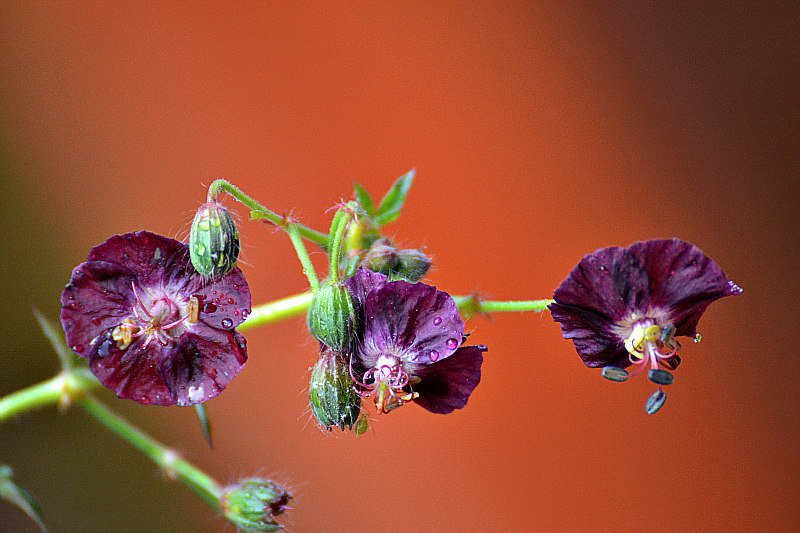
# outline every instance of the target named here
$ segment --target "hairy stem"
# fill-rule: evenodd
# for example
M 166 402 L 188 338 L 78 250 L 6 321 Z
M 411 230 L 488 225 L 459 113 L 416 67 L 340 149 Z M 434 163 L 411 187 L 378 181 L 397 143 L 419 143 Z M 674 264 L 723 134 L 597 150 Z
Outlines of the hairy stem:
M 209 187 L 207 198 L 209 202 L 215 201 L 218 195 L 221 191 L 225 191 L 253 211 L 257 212 L 263 218 L 281 228 L 286 229 L 286 217 L 281 216 L 268 209 L 259 203 L 240 189 L 224 179 L 215 179 Z M 304 238 L 315 243 L 323 249 L 327 249 L 329 236 L 326 234 L 307 227 L 303 225 L 297 224 L 297 228 L 300 235 Z
M 111 411 L 106 406 L 89 396 L 85 396 L 77 400 L 79 406 L 102 424 L 145 454 L 157 465 L 166 472 L 169 477 L 179 480 L 202 499 L 216 512 L 221 512 L 220 498 L 222 491 L 221 487 L 209 476 L 190 463 L 180 458 L 176 452 L 165 447 L 154 439 Z

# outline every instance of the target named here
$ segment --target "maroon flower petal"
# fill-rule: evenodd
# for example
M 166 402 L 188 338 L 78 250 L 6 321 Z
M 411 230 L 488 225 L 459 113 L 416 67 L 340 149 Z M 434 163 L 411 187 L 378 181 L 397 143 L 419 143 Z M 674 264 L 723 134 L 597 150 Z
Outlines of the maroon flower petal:
M 585 256 L 556 290 L 554 295 L 555 303 L 548 306 L 555 321 L 560 322 L 563 337 L 572 340 L 585 365 L 592 367 L 612 365 L 625 367 L 629 364 L 617 324 L 623 320 L 646 310 L 650 302 L 649 279 L 641 261 L 625 249 L 616 246 L 597 250 Z
M 729 281 L 719 266 L 696 246 L 678 239 L 665 239 L 633 243 L 628 250 L 641 261 L 650 278 L 651 307 L 669 310 L 671 323 L 676 326 L 676 335 L 694 336 L 699 319 L 711 303 L 719 298 L 742 293 L 741 289 Z
M 250 310 L 250 289 L 240 270 L 235 269 L 225 276 L 209 282 L 198 275 L 190 263 L 188 246 L 184 243 L 143 231 L 114 236 L 91 251 L 87 262 L 74 269 L 71 281 L 62 294 L 62 322 L 69 344 L 76 353 L 89 358 L 91 369 L 103 384 L 116 391 L 119 397 L 133 399 L 141 403 L 190 405 L 203 402 L 219 394 L 244 365 L 247 359 L 245 340 L 234 328 L 245 319 Z
M 372 291 L 382 287 L 388 282 L 388 278 L 384 275 L 367 269 L 359 269 L 356 273 L 345 281 L 345 285 L 351 296 L 362 310 L 367 296 Z
M 159 282 L 172 283 L 178 281 L 186 284 L 195 272 L 191 265 L 188 247 L 185 243 L 146 231 L 142 230 L 138 232 L 112 236 L 105 242 L 95 247 L 91 250 L 87 259 L 87 264 L 98 260 L 116 264 L 128 271 L 136 274 L 140 282 L 147 284 Z
M 172 357 L 174 348 L 156 343 L 143 347 L 144 341 L 136 341 L 124 350 L 119 349 L 116 342 L 111 337 L 110 329 L 94 344 L 90 346 L 87 354 L 91 370 L 103 385 L 115 391 L 119 398 L 131 399 L 143 404 L 174 405 L 176 401 L 163 380 L 159 366 L 160 361 Z
M 198 297 L 200 304 L 199 320 L 213 328 L 229 330 L 238 326 L 246 319 L 251 310 L 251 295 L 247 281 L 239 268 L 237 266 L 222 278 L 217 278 L 210 282 L 200 276 L 194 278 L 187 289 L 192 295 Z
M 413 386 L 413 391 L 419 393 L 419 397 L 413 401 L 429 411 L 439 414 L 446 414 L 465 406 L 471 394 L 480 381 L 483 358 L 482 353 L 488 349 L 481 345 L 461 347 L 453 355 L 444 360 L 420 368 L 418 375 L 422 380 Z
M 96 261 L 89 263 L 83 263 L 73 270 L 71 281 L 66 287 L 61 296 L 62 309 L 61 318 L 68 345 L 79 355 L 84 355 L 91 342 L 103 332 L 118 325 L 125 319 L 133 315 L 133 306 L 134 298 L 131 282 L 136 277 L 121 266 L 103 261 Z
M 379 355 L 391 353 L 406 363 L 427 365 L 449 358 L 458 348 L 463 340 L 464 323 L 451 296 L 427 284 L 393 281 L 369 293 L 365 301 L 364 314 L 366 322 L 363 334 L 361 350 L 361 364 L 369 367 Z
M 239 372 L 247 362 L 246 342 L 241 333 L 207 329 L 202 336 L 188 333 L 181 338 L 179 350 L 170 357 L 163 359 L 159 367 L 162 379 L 175 402 L 182 406 L 202 403 L 218 395 Z

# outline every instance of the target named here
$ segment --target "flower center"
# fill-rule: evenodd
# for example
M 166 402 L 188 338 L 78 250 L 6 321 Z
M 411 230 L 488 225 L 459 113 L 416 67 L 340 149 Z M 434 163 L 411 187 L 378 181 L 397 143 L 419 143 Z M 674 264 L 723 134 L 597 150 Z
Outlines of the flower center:
M 157 290 L 155 294 L 148 292 L 140 294 L 133 282 L 132 283 L 135 300 L 132 310 L 135 318 L 127 318 L 112 331 L 112 339 L 117 342 L 117 347 L 121 350 L 127 349 L 134 340 L 144 336 L 143 348 L 147 347 L 154 340 L 165 347 L 176 340 L 175 332 L 170 331 L 188 319 L 191 324 L 196 314 L 197 303 L 194 297 L 183 307 L 174 301 L 163 287 Z
M 628 353 L 628 358 L 631 365 L 639 367 L 631 373 L 621 367 L 609 366 L 603 368 L 602 376 L 610 380 L 620 382 L 626 381 L 630 376 L 637 375 L 647 367 L 648 361 L 650 367 L 648 378 L 659 386 L 657 391 L 649 398 L 646 404 L 646 411 L 650 414 L 657 412 L 663 405 L 666 400 L 666 394 L 663 390 L 663 386 L 673 383 L 674 377 L 670 370 L 675 370 L 680 363 L 680 357 L 676 354 L 680 349 L 680 343 L 674 338 L 675 328 L 672 323 L 662 328 L 649 319 L 645 319 L 636 323 L 631 333 L 624 341 L 624 345 Z M 663 369 L 659 366 L 670 369 Z
M 364 397 L 369 397 L 375 394 L 375 402 L 378 414 L 388 412 L 418 397 L 418 393 L 404 390 L 410 383 L 409 374 L 405 371 L 397 358 L 392 356 L 382 355 L 377 359 L 374 367 L 366 371 L 360 380 L 352 374 L 352 361 L 351 365 L 351 376 L 361 390 L 357 390 L 358 394 Z

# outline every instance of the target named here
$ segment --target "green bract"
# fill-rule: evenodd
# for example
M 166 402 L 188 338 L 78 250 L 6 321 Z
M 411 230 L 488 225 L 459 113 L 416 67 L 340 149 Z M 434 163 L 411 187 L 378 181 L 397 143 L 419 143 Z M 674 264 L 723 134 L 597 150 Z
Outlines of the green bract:
M 193 220 L 190 235 L 190 249 L 191 261 L 194 267 L 202 276 L 212 278 L 222 277 L 235 267 L 240 249 L 239 233 L 229 211 L 222 204 L 215 202 L 209 202 L 199 208 Z
M 356 326 L 355 310 L 353 300 L 344 285 L 334 282 L 327 282 L 315 293 L 309 308 L 307 319 L 309 330 L 315 339 L 338 352 L 343 352 L 352 339 L 353 332 Z
M 347 364 L 343 356 L 339 355 L 328 349 L 324 349 L 312 370 L 309 391 L 309 401 L 312 412 L 319 422 L 328 430 L 335 426 L 342 430 L 346 428 L 352 429 L 359 416 L 361 399 L 354 388 Z

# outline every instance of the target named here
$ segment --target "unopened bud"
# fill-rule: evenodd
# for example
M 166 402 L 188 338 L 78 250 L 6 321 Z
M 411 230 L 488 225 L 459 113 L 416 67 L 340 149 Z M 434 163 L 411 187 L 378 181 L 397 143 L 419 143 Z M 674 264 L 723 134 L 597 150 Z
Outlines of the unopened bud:
M 208 202 L 199 208 L 193 220 L 190 235 L 190 249 L 191 261 L 194 267 L 202 276 L 212 278 L 222 277 L 236 266 L 240 249 L 239 234 L 229 210 L 217 202 Z
M 431 265 L 430 258 L 424 254 L 421 250 L 413 249 L 408 249 L 397 252 L 398 260 L 397 272 L 396 277 L 415 282 L 421 279 L 425 276 Z
M 420 250 L 412 249 L 397 250 L 386 237 L 375 241 L 362 259 L 361 267 L 384 274 L 392 279 L 400 279 L 415 282 L 423 278 L 431 266 L 430 258 Z
M 308 311 L 307 320 L 310 333 L 319 341 L 338 352 L 342 352 L 350 344 L 355 326 L 356 315 L 353 299 L 344 285 L 340 283 L 326 283 L 315 292 Z
M 259 478 L 245 478 L 233 485 L 226 487 L 220 500 L 223 512 L 226 518 L 237 527 L 249 532 L 273 532 L 278 531 L 283 528 L 273 518 L 288 509 L 287 505 L 291 496 L 281 487 L 271 480 Z
M 393 247 L 388 239 L 384 238 L 375 241 L 371 246 L 369 250 L 362 260 L 361 267 L 389 276 L 393 274 L 398 264 L 398 257 L 396 253 L 396 249 Z
M 323 349 L 319 359 L 313 368 L 309 388 L 309 400 L 312 413 L 323 426 L 329 430 L 333 427 L 352 429 L 359 416 L 361 399 L 353 385 L 353 381 L 349 373 L 348 365 L 343 356 L 328 349 Z

